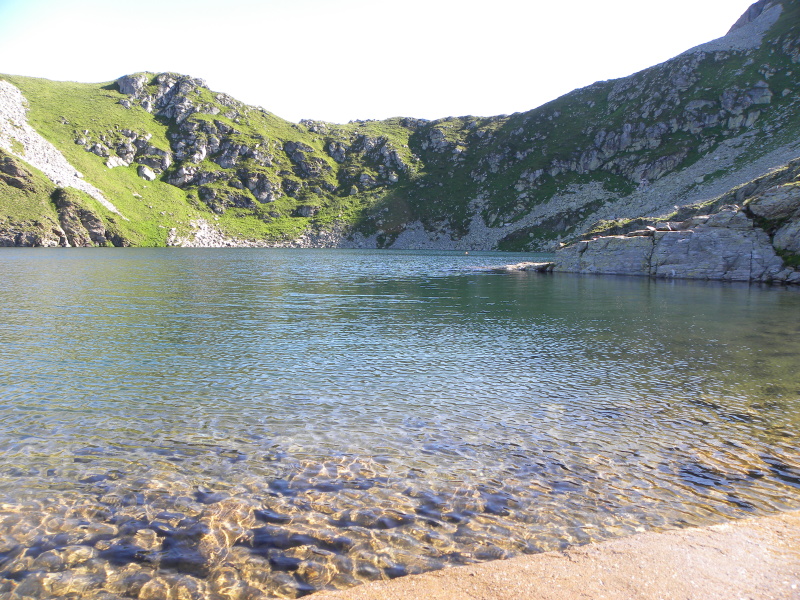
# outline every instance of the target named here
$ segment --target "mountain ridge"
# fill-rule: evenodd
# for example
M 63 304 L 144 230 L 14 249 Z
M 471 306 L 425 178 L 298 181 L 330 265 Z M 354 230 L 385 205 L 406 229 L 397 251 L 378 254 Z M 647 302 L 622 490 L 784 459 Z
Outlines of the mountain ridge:
M 493 117 L 452 117 L 436 120 L 405 118 L 335 124 L 316 121 L 287 122 L 266 110 L 207 89 L 203 80 L 171 73 L 137 73 L 103 85 L 65 83 L 2 75 L 1 80 L 21 91 L 28 103 L 28 119 L 37 133 L 62 152 L 70 165 L 103 194 L 118 214 L 84 191 L 76 195 L 84 209 L 94 215 L 117 242 L 129 245 L 232 245 L 550 250 L 591 230 L 600 221 L 667 216 L 678 207 L 718 196 L 800 155 L 797 87 L 800 57 L 800 8 L 796 0 L 762 1 L 752 5 L 726 36 L 689 50 L 668 61 L 618 80 L 596 82 L 527 112 Z M 24 192 L 0 181 L 0 240 L 7 245 L 76 245 L 65 230 L 53 190 L 36 189 L 38 217 L 18 208 Z M 30 170 L 14 121 L 0 101 L 0 147 L 8 160 Z

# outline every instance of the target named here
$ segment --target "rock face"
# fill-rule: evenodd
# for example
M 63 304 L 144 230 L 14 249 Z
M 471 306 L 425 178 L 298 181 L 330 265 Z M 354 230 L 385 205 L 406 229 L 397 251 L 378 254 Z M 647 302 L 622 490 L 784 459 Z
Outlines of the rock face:
M 632 237 L 610 236 L 599 238 L 591 242 L 583 241 L 558 253 L 554 271 L 585 273 L 617 274 L 636 275 L 651 275 L 651 259 L 653 252 L 653 239 L 649 237 Z
M 696 217 L 683 222 L 670 223 L 667 230 L 658 230 L 654 227 L 631 232 L 623 236 L 603 236 L 579 242 L 557 251 L 553 272 L 565 272 L 647 276 L 659 278 L 694 279 L 728 281 L 800 283 L 800 272 L 784 266 L 784 261 L 778 256 L 767 232 L 756 226 L 748 212 L 733 206 L 709 216 Z
M 783 270 L 783 262 L 775 253 L 766 233 L 751 226 L 747 228 L 716 226 L 705 224 L 690 230 L 674 232 L 656 232 L 653 238 L 652 253 L 649 260 L 650 274 L 657 278 L 671 278 L 734 281 L 762 281 L 785 280 L 785 276 L 778 277 Z
M 0 247 L 57 247 L 111 245 L 128 245 L 118 233 L 107 231 L 106 225 L 96 212 L 97 208 L 90 197 L 75 189 L 54 187 L 44 178 L 25 167 L 22 160 L 0 149 Z M 7 209 L 8 204 L 23 204 L 27 202 L 39 207 L 42 211 L 37 217 L 29 210 L 26 218 L 15 218 Z
M 92 212 L 78 205 L 70 192 L 64 189 L 59 189 L 55 192 L 53 200 L 58 212 L 61 227 L 66 237 L 66 242 L 62 245 L 77 247 L 85 247 L 97 245 L 105 245 L 107 241 L 105 228 L 100 218 Z
M 766 9 L 776 4 L 775 0 L 759 0 L 749 7 L 748 9 L 731 28 L 728 33 L 731 33 L 756 20 L 764 11 Z
M 13 227 L 4 227 L 0 233 L 0 247 L 57 247 L 66 245 L 66 238 L 63 231 L 59 228 L 41 229 L 38 231 L 20 231 Z
M 713 200 L 679 209 L 681 220 L 632 220 L 626 225 L 605 225 L 592 237 L 558 250 L 554 271 L 585 273 L 603 273 L 671 278 L 800 283 L 800 271 L 784 263 L 784 259 L 791 265 L 800 264 L 800 158 L 778 169 L 735 188 Z
M 773 239 L 773 242 L 776 249 L 786 251 L 796 255 L 800 255 L 800 220 L 793 220 L 780 228 L 776 233 Z
M 170 167 L 173 161 L 173 155 L 171 151 L 162 149 L 150 143 L 151 134 L 124 129 L 115 128 L 113 132 L 107 131 L 97 137 L 86 131 L 74 140 L 75 144 L 83 146 L 86 151 L 107 159 L 104 164 L 110 169 L 129 166 L 136 162 L 140 171 L 144 166 L 153 174 L 153 178 Z

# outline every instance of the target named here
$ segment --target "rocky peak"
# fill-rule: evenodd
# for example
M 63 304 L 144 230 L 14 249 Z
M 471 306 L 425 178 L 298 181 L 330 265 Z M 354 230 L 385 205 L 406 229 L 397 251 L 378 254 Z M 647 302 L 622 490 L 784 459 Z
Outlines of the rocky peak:
M 206 112 L 212 114 L 220 114 L 220 109 L 213 105 L 201 102 L 198 96 L 200 89 L 208 87 L 203 79 L 171 73 L 161 73 L 148 82 L 149 74 L 139 74 L 122 76 L 117 82 L 120 92 L 129 96 L 146 110 L 167 118 L 174 119 L 179 123 L 195 112 Z
M 768 8 L 776 4 L 775 0 L 759 0 L 750 6 L 731 28 L 728 32 L 729 34 L 754 21 Z

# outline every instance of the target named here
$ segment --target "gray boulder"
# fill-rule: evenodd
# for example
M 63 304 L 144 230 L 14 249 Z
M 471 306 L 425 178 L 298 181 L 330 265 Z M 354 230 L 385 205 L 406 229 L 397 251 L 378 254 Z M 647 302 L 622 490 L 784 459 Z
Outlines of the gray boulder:
M 800 212 L 800 185 L 796 184 L 788 184 L 773 187 L 769 189 L 762 194 L 749 201 L 746 206 L 755 215 L 769 221 L 785 219 L 790 217 Z
M 245 171 L 240 174 L 245 187 L 250 190 L 259 202 L 264 203 L 273 202 L 279 198 L 281 194 L 281 190 L 280 185 L 272 182 L 265 174 L 259 173 L 252 173 Z
M 773 240 L 773 244 L 776 249 L 786 251 L 800 255 L 800 219 L 795 219 L 782 226 L 775 234 Z
M 134 160 L 136 154 L 136 150 L 135 146 L 128 141 L 124 141 L 116 146 L 115 150 L 118 156 L 128 165 Z
M 147 76 L 140 74 L 138 75 L 127 75 L 120 78 L 117 81 L 118 86 L 121 93 L 135 96 L 139 95 L 147 82 Z
M 156 179 L 156 174 L 148 166 L 144 165 L 140 165 L 138 168 L 138 176 L 147 181 L 152 181 Z
M 745 230 L 753 228 L 753 222 L 742 212 L 738 210 L 738 207 L 725 207 L 719 212 L 709 216 L 704 225 L 708 227 L 735 229 L 743 229 Z
M 306 218 L 314 216 L 319 210 L 320 206 L 308 205 L 299 205 L 293 213 L 294 216 L 301 217 L 306 217 Z
M 327 148 L 328 153 L 335 161 L 339 163 L 343 163 L 346 159 L 346 154 L 348 147 L 344 144 L 340 142 L 331 142 Z
M 128 166 L 130 164 L 118 156 L 110 156 L 106 162 L 106 167 L 111 168 Z
M 198 169 L 197 167 L 189 166 L 182 166 L 173 173 L 167 176 L 166 182 L 177 187 L 181 187 L 193 182 L 197 173 Z
M 93 145 L 87 150 L 103 158 L 108 158 L 110 155 L 110 151 L 105 145 L 98 142 Z

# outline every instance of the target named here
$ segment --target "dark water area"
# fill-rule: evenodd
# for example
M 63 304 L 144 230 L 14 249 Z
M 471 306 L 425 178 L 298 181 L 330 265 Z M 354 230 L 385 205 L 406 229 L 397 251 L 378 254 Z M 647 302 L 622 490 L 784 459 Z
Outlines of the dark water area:
M 240 598 L 291 597 L 450 566 L 543 551 L 640 532 L 706 524 L 800 507 L 800 291 L 775 287 L 570 275 L 492 274 L 480 268 L 531 259 L 530 255 L 328 250 L 200 249 L 5 249 L 0 259 L 0 598 Z

